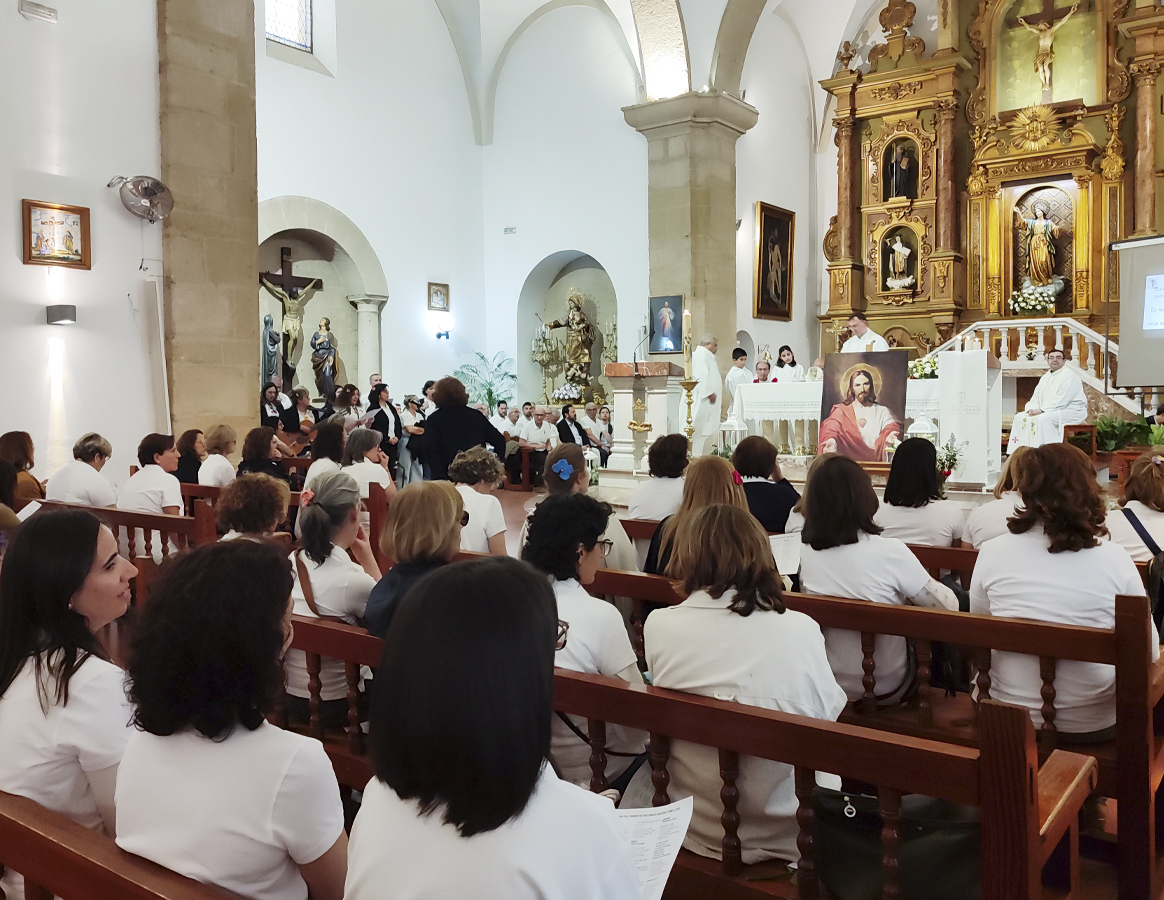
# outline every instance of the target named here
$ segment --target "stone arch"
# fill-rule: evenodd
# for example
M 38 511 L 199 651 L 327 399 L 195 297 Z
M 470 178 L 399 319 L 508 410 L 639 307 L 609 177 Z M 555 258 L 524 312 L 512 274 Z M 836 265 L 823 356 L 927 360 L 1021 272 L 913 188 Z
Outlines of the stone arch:
M 713 90 L 739 95 L 744 64 L 752 36 L 768 0 L 728 0 L 718 30 L 713 52 L 708 85 Z
M 677 0 L 630 0 L 637 32 L 647 95 L 649 100 L 663 99 L 691 91 L 690 58 L 682 13 Z

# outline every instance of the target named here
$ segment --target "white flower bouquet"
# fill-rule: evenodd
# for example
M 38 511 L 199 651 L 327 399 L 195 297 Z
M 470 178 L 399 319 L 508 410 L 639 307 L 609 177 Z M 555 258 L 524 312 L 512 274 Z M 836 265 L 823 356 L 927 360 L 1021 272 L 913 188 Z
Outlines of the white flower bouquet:
M 568 382 L 554 390 L 550 398 L 556 402 L 576 402 L 581 400 L 583 396 L 583 389 L 579 386 Z
M 1012 314 L 1030 316 L 1051 314 L 1054 310 L 1057 292 L 1054 285 L 1035 286 L 1028 282 L 1010 297 L 1009 302 Z
M 938 360 L 936 355 L 928 355 L 910 361 L 908 365 L 908 374 L 910 379 L 934 379 L 938 378 Z

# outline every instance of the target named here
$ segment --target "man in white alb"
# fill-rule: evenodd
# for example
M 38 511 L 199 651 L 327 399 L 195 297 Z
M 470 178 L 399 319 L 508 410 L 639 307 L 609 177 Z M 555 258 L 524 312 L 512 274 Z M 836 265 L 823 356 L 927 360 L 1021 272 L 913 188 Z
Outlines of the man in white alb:
M 1049 370 L 1040 380 L 1024 412 L 1015 415 L 1012 425 L 1008 453 L 1018 446 L 1039 446 L 1043 444 L 1062 442 L 1065 425 L 1079 424 L 1086 420 L 1088 412 L 1086 395 L 1080 376 L 1072 369 L 1065 366 L 1066 356 L 1062 349 L 1053 349 L 1045 355 Z
M 718 434 L 721 420 L 720 411 L 720 402 L 722 390 L 722 379 L 715 356 L 718 346 L 717 337 L 706 334 L 692 354 L 692 376 L 698 383 L 694 391 L 692 457 L 703 456 L 707 451 L 709 442 Z M 713 448 L 718 441 L 711 443 Z
M 739 385 L 753 382 L 753 375 L 747 367 L 747 352 L 742 348 L 737 347 L 732 353 L 733 365 L 725 377 L 724 382 L 725 388 L 728 392 L 730 401 L 734 404 L 736 390 Z
M 852 333 L 852 337 L 845 341 L 840 352 L 844 353 L 855 352 L 877 352 L 890 350 L 888 344 L 882 336 L 874 332 L 868 327 L 866 314 L 859 312 L 854 312 L 848 320 L 848 327 Z

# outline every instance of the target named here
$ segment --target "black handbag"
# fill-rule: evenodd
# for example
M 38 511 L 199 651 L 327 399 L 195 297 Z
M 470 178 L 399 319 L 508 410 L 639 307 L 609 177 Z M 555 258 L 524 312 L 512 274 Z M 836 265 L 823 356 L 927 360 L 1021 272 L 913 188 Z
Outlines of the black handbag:
M 981 900 L 981 837 L 979 809 L 919 795 L 907 795 L 902 798 L 899 823 L 899 877 L 902 900 Z M 831 896 L 837 900 L 881 900 L 883 882 L 881 865 L 884 852 L 881 840 L 882 823 L 877 797 L 841 792 L 818 787 L 815 793 L 815 856 L 818 875 Z

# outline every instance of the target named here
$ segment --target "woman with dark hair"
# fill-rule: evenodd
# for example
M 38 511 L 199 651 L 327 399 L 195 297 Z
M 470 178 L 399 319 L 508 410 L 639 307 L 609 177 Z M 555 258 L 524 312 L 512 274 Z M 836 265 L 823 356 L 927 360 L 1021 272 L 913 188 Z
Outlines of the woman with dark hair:
M 780 473 L 775 446 L 763 436 L 749 436 L 740 441 L 733 454 L 732 463 L 742 479 L 744 492 L 751 512 L 768 532 L 783 533 L 790 512 L 801 496 Z
M 963 511 L 952 501 L 944 498 L 937 466 L 937 450 L 932 442 L 923 438 L 908 438 L 901 443 L 895 451 L 882 502 L 875 519 L 885 536 L 909 543 L 947 547 L 960 545 L 965 523 Z
M 21 523 L 14 510 L 15 501 L 14 496 L 17 474 L 14 466 L 8 460 L 0 459 L 0 533 L 11 534 Z
M 805 369 L 796 362 L 792 349 L 789 345 L 782 345 L 779 349 L 777 357 L 776 366 L 784 370 L 779 375 L 779 380 L 787 382 L 803 382 L 805 378 Z
M 311 445 L 311 456 L 312 462 L 304 478 L 304 490 L 309 489 L 314 480 L 321 475 L 340 471 L 347 432 L 340 422 L 327 421 L 317 429 L 316 436 Z
M 346 835 L 337 781 L 330 761 L 318 741 L 267 723 L 282 687 L 281 659 L 292 637 L 288 596 L 293 581 L 285 555 L 273 545 L 248 540 L 205 545 L 176 560 L 154 588 L 135 629 L 128 674 L 137 731 L 129 741 L 117 778 L 117 842 L 124 849 L 187 876 L 257 900 L 310 897 L 340 900 L 346 871 Z
M 44 486 L 30 473 L 35 464 L 35 450 L 31 436 L 26 432 L 14 431 L 0 435 L 0 459 L 5 459 L 13 465 L 17 473 L 17 480 L 14 496 L 17 501 L 40 500 L 45 498 Z
M 468 395 L 463 383 L 452 376 L 440 379 L 434 386 L 432 395 L 437 409 L 428 416 L 425 426 L 425 462 L 430 468 L 432 479 L 446 480 L 448 467 L 458 453 L 471 447 L 489 445 L 503 462 L 506 444 L 504 436 L 479 411 L 468 406 Z
M 296 615 L 320 617 L 338 617 L 353 625 L 363 616 L 369 595 L 381 574 L 359 519 L 360 503 L 359 491 L 354 478 L 343 472 L 330 472 L 317 477 L 312 484 L 309 501 L 299 510 L 297 524 L 300 548 L 291 556 L 294 572 L 294 586 L 291 592 Z M 330 727 L 343 727 L 347 720 L 347 685 L 342 661 L 324 658 L 320 670 L 323 722 Z M 308 676 L 305 653 L 293 649 L 286 658 L 288 712 L 297 720 L 306 721 L 308 717 Z
M 273 382 L 267 382 L 262 386 L 260 398 L 260 427 L 269 427 L 276 430 L 280 422 L 283 410 L 278 398 L 279 390 Z
M 958 599 L 949 588 L 932 578 L 902 540 L 884 537 L 874 519 L 880 504 L 869 477 L 854 460 L 837 455 L 824 460 L 812 476 L 810 490 L 805 494 L 800 574 L 801 585 L 804 592 L 897 605 L 913 605 L 958 611 Z M 878 636 L 875 657 L 876 697 L 886 704 L 898 703 L 910 688 L 914 677 L 904 637 Z M 850 700 L 858 700 L 864 695 L 861 637 L 857 632 L 827 627 L 824 632 L 831 669 Z
M 177 468 L 174 473 L 180 483 L 199 484 L 198 473 L 206 454 L 206 449 L 203 439 L 203 432 L 199 429 L 191 429 L 182 433 L 175 444 L 179 454 L 179 459 Z
M 821 629 L 810 617 L 784 608 L 780 578 L 765 531 L 753 516 L 735 506 L 719 504 L 698 509 L 678 529 L 670 573 L 681 582 L 686 598 L 680 605 L 656 610 L 646 620 L 644 630 L 647 661 L 654 684 L 716 698 L 730 697 L 750 705 L 834 722 L 847 701 L 831 670 Z M 792 768 L 786 764 L 746 757 L 740 759 L 740 836 L 745 864 L 773 858 L 798 860 L 795 787 Z M 723 839 L 720 767 L 716 749 L 677 741 L 671 743 L 671 785 L 681 795 L 694 794 L 694 812 L 684 846 L 701 855 L 720 859 Z M 823 776 L 821 784 L 840 788 L 839 778 Z
M 153 433 L 145 436 L 140 443 L 137 452 L 140 469 L 128 479 L 117 499 L 117 509 L 159 515 L 181 515 L 183 503 L 180 484 L 173 474 L 177 467 L 179 455 L 172 435 Z M 156 563 L 162 561 L 162 540 L 160 532 L 154 531 L 151 536 L 152 556 Z M 135 556 L 146 556 L 143 529 L 135 529 Z M 171 540 L 170 548 L 173 553 L 178 550 Z
M 242 451 L 242 459 L 237 469 L 237 475 L 256 474 L 264 474 L 284 481 L 290 484 L 291 476 L 289 471 L 277 462 L 282 457 L 275 429 L 269 425 L 249 430 L 244 439 Z
M 611 419 L 611 411 L 609 406 L 603 405 L 598 409 L 598 430 L 597 435 L 600 444 L 600 448 L 605 451 L 608 457 L 613 448 L 613 425 Z
M 389 461 L 388 471 L 394 475 L 400 452 L 401 441 L 405 433 L 400 415 L 389 398 L 388 385 L 382 382 L 372 387 L 368 395 L 368 427 L 380 435 L 380 448 Z
M 649 479 L 639 484 L 632 493 L 628 505 L 629 518 L 638 520 L 661 521 L 677 511 L 682 501 L 684 480 L 683 476 L 688 464 L 688 441 L 682 433 L 661 436 L 652 443 L 648 451 Z
M 1114 603 L 1116 595 L 1144 595 L 1144 587 L 1134 563 L 1124 548 L 1106 538 L 1105 507 L 1089 457 L 1068 443 L 1054 443 L 1031 449 L 1020 490 L 1022 504 L 1009 521 L 1009 532 L 985 543 L 980 550 L 970 589 L 970 612 L 1105 629 L 1114 628 Z M 1110 665 L 1060 660 L 1056 670 L 1055 727 L 1061 736 L 1071 735 L 1080 742 L 1098 742 L 1114 737 L 1116 716 L 1115 669 Z M 1042 724 L 1042 683 L 1039 658 L 1010 652 L 992 652 L 991 698 L 1028 707 L 1037 728 Z M 1149 618 L 1151 657 L 1154 662 L 1159 656 L 1159 639 L 1154 625 Z
M 426 415 L 434 409 L 436 404 L 433 399 L 433 393 L 435 389 L 436 381 L 431 379 L 426 381 L 423 386 L 421 395 L 423 399 L 420 409 Z
M 130 708 L 123 689 L 123 672 L 111 663 L 95 634 L 122 615 L 128 607 L 134 566 L 119 556 L 115 536 L 87 511 L 38 512 L 11 538 L 0 574 L 0 791 L 22 795 L 93 830 L 114 834 L 114 790 L 118 766 L 131 735 Z M 23 879 L 10 870 L 0 880 L 0 891 L 11 900 L 23 899 Z
M 1121 508 L 1110 512 L 1106 520 L 1113 541 L 1123 547 L 1136 562 L 1148 562 L 1164 549 L 1164 447 L 1155 447 L 1131 463 L 1127 471 Z
M 552 591 L 544 576 L 515 560 L 497 557 L 445 567 L 431 574 L 406 595 L 384 643 L 370 715 L 372 754 L 377 777 L 369 782 L 352 832 L 346 900 L 380 900 L 469 897 L 479 900 L 639 900 L 642 894 L 610 801 L 558 779 L 548 763 L 553 707 L 555 637 L 561 634 Z M 570 645 L 572 629 L 558 640 Z
M 286 481 L 259 473 L 241 475 L 223 490 L 214 508 L 219 531 L 223 533 L 222 541 L 244 538 L 259 540 L 271 537 L 287 519 L 290 491 Z
M 573 671 L 617 677 L 632 683 L 643 683 L 621 614 L 614 605 L 591 595 L 584 586 L 592 583 L 613 543 L 602 538 L 612 513 L 611 507 L 582 494 L 559 494 L 544 499 L 530 518 L 521 558 L 549 576 L 557 600 L 558 618 L 568 625 L 567 644 L 557 652 L 554 665 Z M 585 721 L 575 722 L 564 716 L 554 722 L 550 754 L 562 779 L 584 786 L 589 784 L 591 773 L 589 766 L 590 750 Z M 645 750 L 645 734 L 610 724 L 607 733 L 607 778 L 617 789 L 623 789 L 641 761 L 636 759 Z

